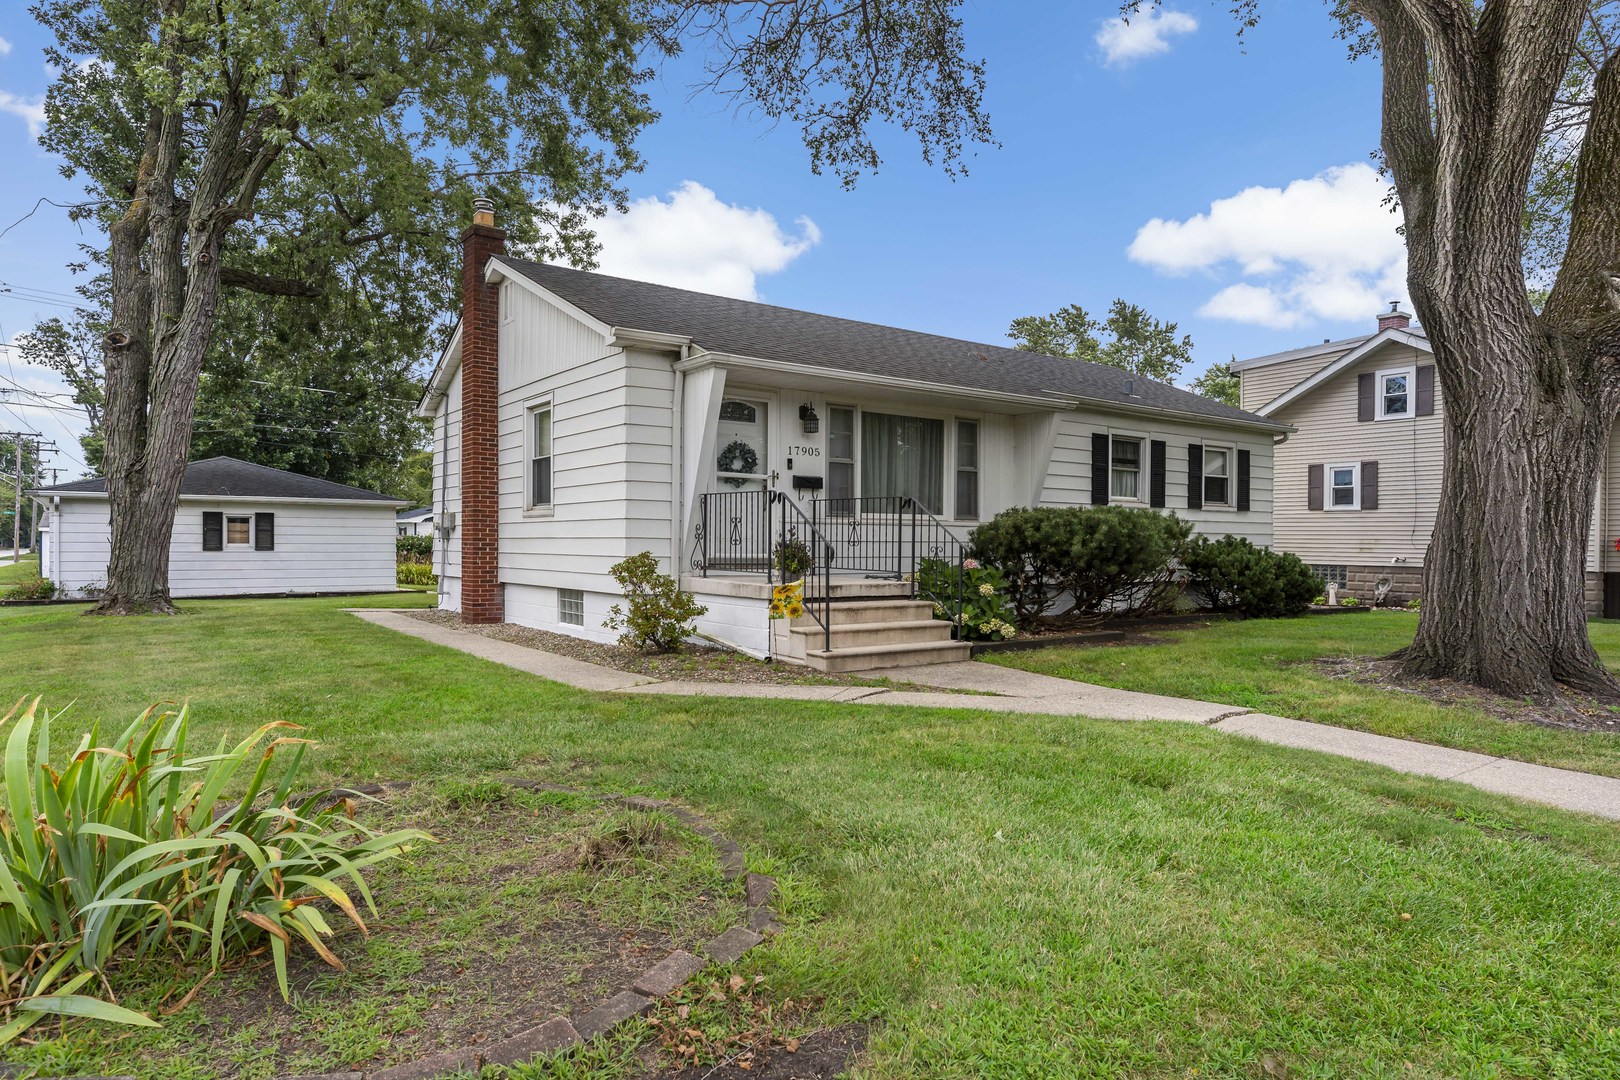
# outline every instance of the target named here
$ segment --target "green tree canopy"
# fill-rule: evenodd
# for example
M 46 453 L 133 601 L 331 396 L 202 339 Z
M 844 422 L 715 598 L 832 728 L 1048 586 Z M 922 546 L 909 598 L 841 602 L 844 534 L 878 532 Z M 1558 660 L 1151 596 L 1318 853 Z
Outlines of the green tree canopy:
M 1157 381 L 1171 383 L 1191 360 L 1193 343 L 1190 335 L 1177 336 L 1178 324 L 1153 319 L 1145 309 L 1116 298 L 1105 320 L 1098 321 L 1079 305 L 1069 305 L 1051 314 L 1014 318 L 1007 333 L 1021 350 L 1108 364 Z
M 1189 387 L 1192 391 L 1213 400 L 1235 407 L 1240 406 L 1240 383 L 1238 375 L 1232 370 L 1230 363 L 1213 365 L 1193 380 Z

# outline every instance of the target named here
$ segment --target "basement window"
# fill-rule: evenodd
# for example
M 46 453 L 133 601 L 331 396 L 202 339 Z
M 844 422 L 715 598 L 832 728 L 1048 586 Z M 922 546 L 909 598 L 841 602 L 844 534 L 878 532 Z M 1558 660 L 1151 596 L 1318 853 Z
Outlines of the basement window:
M 559 620 L 561 624 L 580 626 L 584 626 L 584 602 L 582 590 L 568 589 L 559 589 Z

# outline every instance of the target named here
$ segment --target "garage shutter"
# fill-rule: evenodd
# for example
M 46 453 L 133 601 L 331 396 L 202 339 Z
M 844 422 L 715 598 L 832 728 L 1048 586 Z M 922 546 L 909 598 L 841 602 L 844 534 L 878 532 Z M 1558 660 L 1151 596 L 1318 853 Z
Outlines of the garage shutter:
M 262 551 L 271 551 L 275 550 L 274 525 L 275 514 L 268 512 L 259 512 L 254 514 L 255 520 L 255 550 Z
M 202 550 L 207 551 L 223 551 L 223 512 L 210 511 L 202 513 Z

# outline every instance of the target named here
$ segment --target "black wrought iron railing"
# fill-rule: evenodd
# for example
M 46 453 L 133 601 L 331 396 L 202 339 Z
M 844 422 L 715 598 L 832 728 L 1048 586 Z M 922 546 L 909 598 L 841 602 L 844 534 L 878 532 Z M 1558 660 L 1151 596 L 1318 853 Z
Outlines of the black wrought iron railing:
M 805 609 L 821 627 L 830 649 L 830 603 L 834 573 L 909 582 L 912 598 L 929 600 L 938 615 L 951 620 L 959 637 L 967 544 L 935 514 L 909 495 L 813 500 L 806 510 L 786 493 L 763 489 L 701 494 L 691 567 L 704 576 L 717 572 L 763 573 L 770 584 L 805 580 Z

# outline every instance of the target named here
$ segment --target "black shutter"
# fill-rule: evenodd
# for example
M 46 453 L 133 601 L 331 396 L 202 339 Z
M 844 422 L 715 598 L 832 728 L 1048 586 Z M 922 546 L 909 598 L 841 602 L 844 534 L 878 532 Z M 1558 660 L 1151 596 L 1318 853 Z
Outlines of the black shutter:
M 1152 440 L 1150 444 L 1150 507 L 1161 508 L 1166 507 L 1166 443 L 1161 440 Z
M 262 551 L 271 551 L 275 550 L 274 527 L 274 514 L 269 512 L 258 512 L 254 514 L 255 550 Z
M 1435 368 L 1432 364 L 1416 368 L 1416 398 L 1415 415 L 1420 416 L 1431 416 L 1434 412 L 1434 385 Z
M 1360 509 L 1365 511 L 1378 509 L 1378 461 L 1362 461 L 1360 465 L 1361 498 Z
M 1372 422 L 1375 418 L 1375 377 L 1373 373 L 1361 373 L 1358 378 L 1358 414 L 1357 418 L 1359 422 Z
M 1239 512 L 1251 510 L 1250 476 L 1251 468 L 1251 452 L 1246 449 L 1237 449 L 1236 508 Z
M 1109 500 L 1109 475 L 1110 457 L 1109 436 L 1105 433 L 1093 433 L 1092 439 L 1091 482 L 1091 505 L 1106 505 Z
M 202 547 L 204 551 L 223 551 L 224 529 L 223 512 L 209 511 L 202 514 L 202 528 L 203 538 Z
M 1203 467 L 1203 449 L 1201 443 L 1188 444 L 1187 452 L 1188 458 L 1188 472 L 1187 505 L 1188 509 L 1201 509 L 1203 505 L 1202 493 Z
M 1308 466 L 1308 499 L 1307 506 L 1308 510 L 1319 511 L 1324 509 L 1324 498 L 1325 468 L 1322 464 Z

